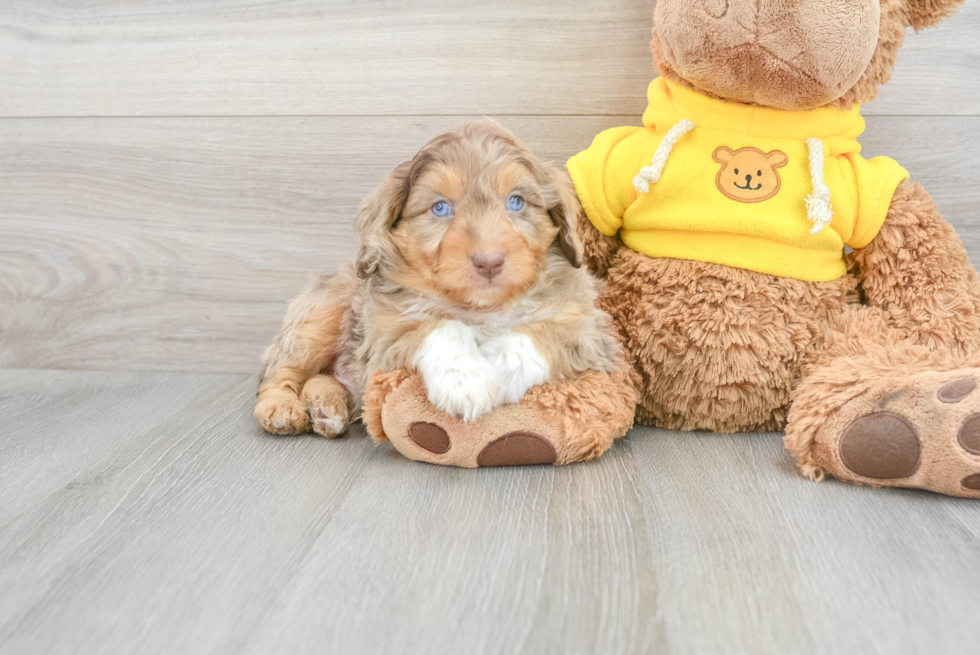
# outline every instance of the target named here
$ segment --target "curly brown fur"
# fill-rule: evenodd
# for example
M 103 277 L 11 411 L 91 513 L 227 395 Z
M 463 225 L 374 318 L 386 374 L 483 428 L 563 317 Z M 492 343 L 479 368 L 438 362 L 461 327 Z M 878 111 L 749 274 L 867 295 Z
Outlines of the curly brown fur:
M 493 122 L 473 123 L 431 140 L 412 161 L 404 163 L 362 204 L 355 224 L 361 240 L 356 266 L 316 283 L 291 304 L 281 332 L 265 354 L 266 363 L 255 414 L 264 430 L 291 435 L 311 428 L 327 437 L 342 434 L 373 373 L 406 369 L 423 373 L 439 407 L 474 417 L 500 403 L 516 400 L 532 384 L 579 374 L 587 370 L 614 370 L 620 360 L 618 346 L 608 326 L 609 318 L 596 308 L 597 283 L 581 265 L 582 249 L 575 224 L 581 210 L 566 174 L 536 159 L 514 136 Z M 434 379 L 426 364 L 448 370 L 445 379 Z
M 906 18 L 908 26 L 914 28 L 917 32 L 923 29 L 933 27 L 953 14 L 965 0 L 908 0 L 906 4 Z
M 585 215 L 583 211 L 577 224 L 579 237 L 583 247 L 583 255 L 584 261 L 595 275 L 604 278 L 607 274 L 608 269 L 615 257 L 616 253 L 622 245 L 618 238 L 607 236 L 598 231 Z
M 338 343 L 351 328 L 348 310 L 357 287 L 354 275 L 347 273 L 320 279 L 313 287 L 291 303 L 281 331 L 265 354 L 265 365 L 254 414 L 261 426 L 268 431 L 286 434 L 299 434 L 315 427 L 322 432 L 333 432 L 338 426 L 337 420 L 315 425 L 311 422 L 307 404 L 302 397 L 307 380 L 334 367 L 338 351 L 324 345 Z M 338 384 L 329 399 L 322 399 L 324 404 L 347 407 L 350 395 Z M 346 416 L 336 417 L 342 421 L 340 432 L 346 427 Z
M 673 429 L 722 431 L 771 430 L 783 428 L 792 390 L 800 376 L 801 355 L 831 317 L 842 310 L 854 285 L 848 278 L 824 283 L 808 283 L 702 262 L 650 258 L 623 248 L 608 272 L 609 292 L 603 296 L 603 308 L 612 315 L 626 336 L 625 346 L 642 381 L 643 390 L 638 415 L 639 421 Z
M 600 456 L 610 448 L 614 440 L 625 435 L 634 423 L 634 408 L 638 399 L 633 373 L 627 365 L 611 373 L 588 373 L 572 381 L 556 385 L 544 385 L 531 390 L 527 396 L 527 403 L 536 407 L 540 412 L 546 424 L 559 426 L 563 435 L 558 462 L 564 464 L 582 461 L 589 461 Z
M 390 441 L 384 430 L 382 418 L 382 414 L 385 403 L 390 394 L 412 376 L 406 369 L 398 369 L 387 373 L 377 372 L 370 381 L 363 398 L 363 404 L 361 418 L 366 429 L 374 441 L 379 442 Z
M 933 349 L 946 347 L 962 354 L 980 349 L 980 279 L 955 231 L 940 214 L 933 200 L 919 184 L 902 183 L 894 195 L 887 219 L 876 238 L 868 246 L 851 254 L 852 267 L 858 274 L 865 303 L 888 311 L 892 323 L 916 342 Z

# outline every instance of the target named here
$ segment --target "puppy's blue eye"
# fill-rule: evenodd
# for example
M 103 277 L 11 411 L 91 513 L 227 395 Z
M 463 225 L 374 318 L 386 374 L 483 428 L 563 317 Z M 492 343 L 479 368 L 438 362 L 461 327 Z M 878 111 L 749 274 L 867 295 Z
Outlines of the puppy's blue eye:
M 434 204 L 432 208 L 433 214 L 438 217 L 448 217 L 452 212 L 452 208 L 448 202 L 441 201 Z
M 522 210 L 525 206 L 525 201 L 521 196 L 517 195 L 512 195 L 508 201 L 508 208 L 510 211 L 517 212 Z

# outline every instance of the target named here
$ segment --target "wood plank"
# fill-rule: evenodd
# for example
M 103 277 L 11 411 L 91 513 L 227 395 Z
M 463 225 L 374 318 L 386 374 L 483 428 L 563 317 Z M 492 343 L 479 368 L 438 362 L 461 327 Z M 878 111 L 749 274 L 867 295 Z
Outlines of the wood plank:
M 140 119 L 29 119 L 0 121 L 0 279 L 0 365 L 20 368 L 196 370 L 218 372 L 257 371 L 259 355 L 277 329 L 287 301 L 315 274 L 329 272 L 350 260 L 355 242 L 350 226 L 356 205 L 401 159 L 408 158 L 428 138 L 467 119 L 463 117 L 388 118 Z M 934 195 L 942 210 L 965 238 L 975 260 L 980 262 L 980 234 L 973 171 L 980 169 L 980 118 L 871 118 L 865 142 L 867 155 L 890 154 L 900 160 Z M 511 117 L 502 119 L 544 157 L 562 160 L 589 144 L 599 130 L 633 121 L 634 117 Z
M 980 41 L 976 38 L 980 27 L 980 5 L 974 2 L 966 2 L 956 14 L 938 27 L 916 34 L 909 29 L 904 47 L 899 54 L 892 80 L 881 88 L 880 97 L 864 107 L 864 115 L 949 115 L 972 116 L 980 115 Z
M 0 377 L 0 497 L 5 499 L 0 505 L 0 526 L 7 524 L 27 508 L 58 492 L 80 497 L 77 489 L 105 484 L 105 476 L 113 477 L 119 471 L 105 462 L 123 452 L 142 453 L 160 423 L 176 420 L 203 396 L 207 397 L 241 385 L 240 376 L 216 375 L 177 376 L 163 373 L 90 373 L 83 376 L 68 371 L 28 371 L 6 370 Z M 140 412 L 132 411 L 138 404 Z
M 127 386 L 132 374 L 71 373 L 52 385 L 49 372 L 15 373 L 4 381 L 6 402 L 27 407 L 27 416 L 3 426 L 11 444 L 88 438 L 85 432 L 100 426 L 114 449 L 82 463 L 66 458 L 68 448 L 47 460 L 42 477 L 66 482 L 37 499 L 11 519 L 0 522 L 0 653 L 215 652 L 227 647 L 232 626 L 240 639 L 247 635 L 296 563 L 344 501 L 365 462 L 383 456 L 360 431 L 360 437 L 332 443 L 313 438 L 279 439 L 262 435 L 250 415 L 256 384 L 254 376 L 202 376 L 182 374 L 144 374 L 143 386 L 156 392 L 127 398 L 128 414 L 102 426 L 90 425 L 91 414 L 114 414 L 118 400 L 100 388 Z M 183 388 L 199 390 L 195 401 L 161 417 L 161 408 L 181 407 Z M 35 465 L 36 458 L 12 452 L 10 465 Z M 0 491 L 0 505 L 17 501 L 18 488 Z M 64 411 L 53 417 L 38 410 L 48 404 Z M 142 416 L 155 414 L 151 430 L 145 430 Z M 71 396 L 90 397 L 76 404 Z
M 53 0 L 10 0 L 0 6 L 0 116 L 108 116 L 407 115 L 640 114 L 645 103 L 645 88 L 654 75 L 648 46 L 653 7 L 643 0 L 579 0 L 573 7 L 561 0 L 499 0 L 493 3 L 456 0 L 418 0 L 407 4 L 380 0 L 290 0 L 285 2 L 221 0 L 205 3 L 164 3 L 136 0 L 69 7 Z M 980 6 L 969 2 L 947 24 L 909 39 L 892 82 L 867 112 L 884 115 L 977 115 L 980 101 L 980 42 L 974 37 L 980 27 Z
M 968 653 L 980 647 L 980 630 L 965 618 L 980 599 L 979 580 L 967 564 L 979 556 L 980 505 L 919 491 L 867 489 L 830 480 L 817 485 L 800 477 L 779 435 L 739 435 L 687 434 L 644 428 L 632 432 L 629 439 L 645 509 L 660 520 L 649 520 L 661 556 L 651 563 L 660 582 L 661 618 L 668 626 L 682 622 L 685 629 L 673 633 L 680 652 Z
M 975 653 L 980 645 L 974 610 L 980 600 L 980 505 L 916 491 L 867 489 L 830 482 L 815 484 L 798 477 L 778 435 L 712 435 L 636 429 L 597 462 L 573 467 L 460 470 L 411 463 L 384 446 L 374 448 L 358 426 L 346 440 L 274 438 L 260 434 L 250 416 L 252 377 L 153 374 L 136 383 L 128 373 L 65 373 L 53 383 L 50 372 L 0 373 L 5 407 L 62 409 L 55 417 L 29 409 L 7 425 L 13 443 L 73 436 L 90 415 L 120 404 L 106 390 L 130 385 L 146 390 L 127 399 L 132 416 L 105 424 L 106 438 L 120 447 L 81 467 L 64 458 L 49 461 L 44 477 L 91 481 L 38 497 L 13 520 L 0 524 L 0 651 L 7 653 L 321 653 L 325 652 L 474 653 L 514 652 L 721 653 Z M 158 418 L 136 449 L 125 435 L 143 430 L 138 416 L 170 403 L 181 386 L 200 388 L 220 377 L 222 383 L 179 412 Z M 0 506 L 19 491 L 0 489 Z M 19 453 L 7 451 L 13 468 Z
M 980 596 L 976 589 L 980 513 L 962 502 L 914 492 L 876 492 L 833 483 L 816 485 L 797 476 L 779 435 L 690 435 L 640 428 L 597 463 L 556 472 L 556 480 L 545 487 L 528 485 L 512 471 L 479 472 L 491 477 L 484 485 L 468 480 L 465 488 L 424 487 L 424 511 L 414 505 L 415 489 L 385 484 L 399 476 L 392 470 L 379 479 L 372 504 L 387 505 L 382 529 L 367 523 L 359 506 L 346 507 L 331 523 L 341 534 L 312 548 L 304 570 L 279 597 L 246 649 L 246 653 L 327 651 L 384 652 L 429 648 L 437 652 L 576 652 L 755 653 L 866 652 L 870 653 L 971 652 L 980 642 L 970 609 Z M 417 536 L 418 543 L 392 549 L 387 535 L 405 530 Z M 472 502 L 479 504 L 479 519 L 460 520 L 458 512 Z M 591 571 L 605 572 L 611 561 L 629 569 L 594 579 Z M 624 506 L 606 504 L 605 495 L 613 488 Z M 504 522 L 496 513 L 504 506 L 515 514 Z M 960 508 L 965 516 L 953 520 L 944 509 Z M 515 502 L 511 493 L 515 485 L 528 500 Z M 369 574 L 355 564 L 363 559 L 372 562 Z M 340 619 L 323 631 L 324 615 Z M 966 579 L 956 577 L 963 566 L 972 568 Z M 365 598 L 363 588 L 384 590 Z
M 246 115 L 535 114 L 610 114 L 625 102 L 635 106 L 652 74 L 649 40 L 651 5 L 633 0 L 584 0 L 571 9 L 563 0 L 472 2 L 457 0 L 425 0 L 408 3 L 352 0 L 265 2 L 156 3 L 137 0 L 68 11 L 55 2 L 6 2 L 0 12 L 0 24 L 6 28 L 0 51 L 0 116 Z

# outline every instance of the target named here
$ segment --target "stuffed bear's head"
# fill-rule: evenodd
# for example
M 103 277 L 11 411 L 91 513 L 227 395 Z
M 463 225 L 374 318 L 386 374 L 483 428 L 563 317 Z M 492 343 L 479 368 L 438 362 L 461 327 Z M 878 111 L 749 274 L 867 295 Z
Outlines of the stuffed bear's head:
M 653 49 L 656 68 L 665 77 L 726 100 L 791 110 L 806 109 L 827 105 L 843 108 L 875 99 L 879 86 L 889 80 L 907 26 L 917 30 L 935 25 L 954 11 L 965 0 L 655 0 Z

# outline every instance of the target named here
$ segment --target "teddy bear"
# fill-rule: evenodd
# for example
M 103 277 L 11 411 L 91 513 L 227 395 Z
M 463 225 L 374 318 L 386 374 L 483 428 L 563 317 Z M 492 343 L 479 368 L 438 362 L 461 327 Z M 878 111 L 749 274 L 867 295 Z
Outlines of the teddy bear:
M 578 224 L 589 267 L 607 282 L 600 304 L 614 318 L 638 380 L 637 421 L 670 429 L 727 432 L 785 430 L 785 443 L 803 475 L 818 481 L 828 475 L 859 486 L 920 488 L 954 496 L 980 497 L 980 279 L 960 240 L 926 191 L 893 159 L 862 157 L 858 138 L 866 127 L 859 110 L 889 78 L 907 31 L 935 26 L 955 10 L 962 0 L 659 0 L 655 6 L 652 51 L 659 76 L 650 84 L 643 126 L 606 130 L 566 165 L 587 215 Z

